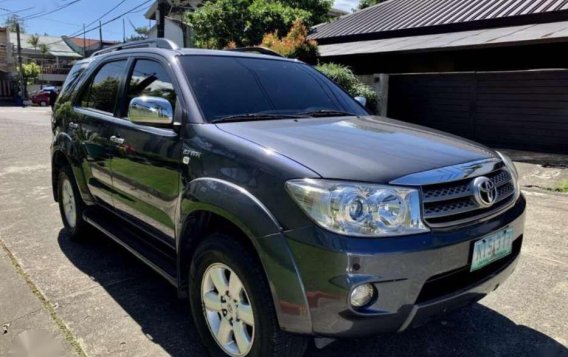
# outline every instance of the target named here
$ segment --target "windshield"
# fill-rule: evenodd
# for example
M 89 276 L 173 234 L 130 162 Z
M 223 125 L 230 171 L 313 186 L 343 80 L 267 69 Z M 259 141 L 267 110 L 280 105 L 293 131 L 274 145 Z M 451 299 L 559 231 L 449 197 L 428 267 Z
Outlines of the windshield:
M 328 113 L 332 115 L 369 115 L 366 111 L 352 98 L 329 79 L 308 65 L 298 62 L 256 58 L 221 56 L 194 55 L 181 57 L 181 62 L 191 86 L 206 120 L 218 122 L 226 119 L 259 120 L 285 118 L 292 116 L 305 117 L 312 113 Z

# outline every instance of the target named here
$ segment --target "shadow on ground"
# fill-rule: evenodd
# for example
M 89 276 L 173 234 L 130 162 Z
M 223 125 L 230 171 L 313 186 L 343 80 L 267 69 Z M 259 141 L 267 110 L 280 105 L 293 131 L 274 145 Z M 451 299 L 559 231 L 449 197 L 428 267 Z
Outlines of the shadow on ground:
M 351 356 L 396 356 L 400 357 L 439 356 L 510 356 L 553 357 L 568 356 L 568 349 L 551 338 L 533 329 L 516 324 L 502 315 L 480 304 L 476 304 L 450 315 L 442 320 L 399 334 L 390 334 L 364 339 L 338 341 L 321 350 L 311 346 L 306 355 L 310 357 Z M 199 338 L 190 318 L 190 313 L 187 303 L 177 299 L 176 290 L 164 280 L 118 245 L 101 234 L 95 234 L 83 243 L 71 242 L 62 230 L 58 238 L 61 249 L 74 265 L 98 282 L 139 325 L 142 331 L 172 356 L 206 356 L 200 344 Z M 118 285 L 115 281 L 124 281 Z

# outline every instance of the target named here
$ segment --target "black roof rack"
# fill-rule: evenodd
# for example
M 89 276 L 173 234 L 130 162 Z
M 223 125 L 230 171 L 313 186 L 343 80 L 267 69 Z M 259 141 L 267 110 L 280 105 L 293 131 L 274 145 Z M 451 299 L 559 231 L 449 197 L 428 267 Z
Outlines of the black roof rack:
M 285 57 L 270 49 L 264 47 L 258 46 L 254 46 L 252 47 L 246 47 L 240 48 L 228 49 L 228 51 L 243 52 L 251 52 L 274 56 L 279 57 Z
M 171 41 L 167 39 L 161 38 L 155 39 L 149 39 L 145 40 L 128 42 L 109 47 L 95 52 L 90 56 L 92 57 L 108 53 L 125 49 L 137 48 L 152 47 L 168 49 L 172 50 L 176 50 L 179 48 L 176 44 Z

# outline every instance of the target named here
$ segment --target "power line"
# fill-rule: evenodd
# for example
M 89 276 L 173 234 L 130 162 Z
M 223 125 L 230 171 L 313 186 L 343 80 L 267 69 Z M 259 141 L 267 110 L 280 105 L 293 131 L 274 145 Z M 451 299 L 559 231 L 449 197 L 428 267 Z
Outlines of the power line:
M 119 3 L 99 17 L 95 20 L 94 20 L 90 23 L 85 26 L 88 27 L 101 20 L 107 15 L 122 5 L 126 0 L 123 0 L 119 2 Z
M 100 26 L 103 26 L 113 22 L 135 11 L 154 0 L 147 0 L 142 3 L 111 19 L 101 24 Z M 91 32 L 99 28 L 99 26 L 96 26 L 89 29 L 81 30 L 79 30 L 69 35 L 65 36 L 66 37 L 70 37 L 70 38 L 74 37 L 83 36 L 90 32 Z M 65 42 L 62 38 L 61 40 L 55 41 L 49 44 L 51 45 L 59 43 Z
M 40 12 L 33 14 L 24 17 L 24 20 L 28 20 L 41 17 L 57 12 L 77 3 L 83 0 L 74 0 L 70 2 L 57 8 L 47 12 Z

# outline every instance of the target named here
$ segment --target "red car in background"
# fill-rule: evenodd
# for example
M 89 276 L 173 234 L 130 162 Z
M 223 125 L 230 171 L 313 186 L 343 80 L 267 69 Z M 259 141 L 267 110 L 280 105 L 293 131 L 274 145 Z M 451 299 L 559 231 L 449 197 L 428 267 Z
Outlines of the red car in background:
M 51 90 L 42 90 L 37 93 L 31 96 L 31 100 L 33 104 L 43 106 L 47 106 L 51 104 L 50 101 L 50 96 Z

